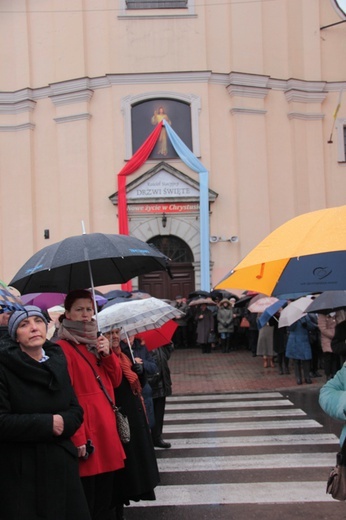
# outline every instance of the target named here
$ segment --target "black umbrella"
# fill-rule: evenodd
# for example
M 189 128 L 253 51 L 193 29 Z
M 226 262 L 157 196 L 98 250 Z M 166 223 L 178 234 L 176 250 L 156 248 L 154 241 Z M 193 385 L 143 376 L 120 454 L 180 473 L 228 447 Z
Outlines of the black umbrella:
M 339 309 L 346 308 L 346 290 L 337 290 L 335 291 L 326 291 L 317 296 L 307 308 L 305 312 L 310 313 L 315 313 L 328 314 Z
M 253 292 L 250 294 L 246 294 L 248 295 L 243 296 L 235 302 L 234 307 L 246 307 L 252 299 L 253 298 L 260 293 Z
M 227 299 L 234 298 L 237 302 L 239 299 L 240 298 L 236 295 L 235 294 L 223 289 L 215 289 L 217 290 L 212 290 L 210 293 L 210 297 L 213 299 L 217 298 L 221 300 L 222 299 L 226 298 Z
M 194 298 L 205 298 L 210 297 L 210 293 L 206 291 L 202 290 L 197 290 L 190 293 L 189 293 L 188 297 L 189 299 Z
M 128 291 L 120 290 L 111 290 L 104 294 L 105 297 L 109 300 L 111 300 L 117 298 L 127 298 L 131 297 L 132 293 Z
M 10 283 L 23 294 L 39 292 L 60 292 L 67 293 L 71 290 L 110 284 L 123 283 L 139 275 L 159 270 L 168 270 L 168 258 L 145 242 L 131 236 L 99 233 L 92 233 L 69 237 L 59 242 L 46 247 L 34 254 L 19 270 Z

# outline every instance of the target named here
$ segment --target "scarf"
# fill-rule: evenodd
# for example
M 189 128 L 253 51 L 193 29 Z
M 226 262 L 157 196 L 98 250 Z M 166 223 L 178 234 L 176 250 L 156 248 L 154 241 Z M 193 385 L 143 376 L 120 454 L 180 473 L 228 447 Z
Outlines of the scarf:
M 132 369 L 132 363 L 128 356 L 121 351 L 120 345 L 113 347 L 114 353 L 118 356 L 124 377 L 127 379 L 131 387 L 132 392 L 136 395 L 141 396 L 141 385 L 138 376 Z
M 85 322 L 79 321 L 72 321 L 65 318 L 60 325 L 58 331 L 58 338 L 66 340 L 73 343 L 77 345 L 82 344 L 86 345 L 88 351 L 92 352 L 97 358 L 101 358 L 96 348 L 97 329 L 97 325 L 96 321 Z

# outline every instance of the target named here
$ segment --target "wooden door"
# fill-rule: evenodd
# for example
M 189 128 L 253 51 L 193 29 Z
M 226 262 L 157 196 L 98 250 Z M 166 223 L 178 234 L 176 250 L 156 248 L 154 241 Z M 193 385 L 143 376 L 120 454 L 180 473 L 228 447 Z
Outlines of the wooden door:
M 148 293 L 157 298 L 174 300 L 177 295 L 181 295 L 183 297 L 187 297 L 189 293 L 195 290 L 193 259 L 193 255 L 191 250 L 187 243 L 178 237 L 171 235 L 158 235 L 147 241 L 171 259 L 170 267 L 172 278 L 165 272 L 159 271 L 146 274 L 139 277 L 139 290 Z
M 195 291 L 194 274 L 194 269 L 191 263 L 176 263 L 170 265 L 173 278 L 170 278 L 166 272 L 158 271 L 139 276 L 139 290 L 148 293 L 156 298 L 174 300 L 178 294 L 186 298 L 189 293 Z

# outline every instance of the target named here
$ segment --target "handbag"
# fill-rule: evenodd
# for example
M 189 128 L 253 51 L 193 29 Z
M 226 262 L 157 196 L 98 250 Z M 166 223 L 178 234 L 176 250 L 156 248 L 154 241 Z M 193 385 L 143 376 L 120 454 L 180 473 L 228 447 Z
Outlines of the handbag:
M 327 482 L 326 493 L 331 495 L 335 500 L 344 501 L 346 500 L 346 438 L 340 451 L 336 457 L 336 465 L 331 471 L 328 478 Z
M 240 325 L 238 325 L 242 328 L 247 328 L 251 325 L 250 324 L 247 318 L 245 316 L 241 318 Z
M 113 409 L 115 413 L 116 417 L 117 428 L 120 439 L 124 445 L 129 442 L 130 442 L 131 438 L 130 428 L 128 418 L 121 410 L 121 408 L 117 407 L 114 403 L 114 407 Z
M 78 349 L 76 345 L 70 343 L 73 348 L 77 351 L 88 364 L 92 370 L 97 381 L 101 389 L 105 395 L 111 406 L 115 414 L 116 418 L 117 432 L 118 430 L 119 437 L 123 444 L 130 442 L 131 435 L 130 432 L 130 427 L 129 423 L 128 418 L 121 410 L 121 408 L 117 407 L 113 401 L 103 383 L 100 375 L 96 371 L 92 365 L 83 353 Z

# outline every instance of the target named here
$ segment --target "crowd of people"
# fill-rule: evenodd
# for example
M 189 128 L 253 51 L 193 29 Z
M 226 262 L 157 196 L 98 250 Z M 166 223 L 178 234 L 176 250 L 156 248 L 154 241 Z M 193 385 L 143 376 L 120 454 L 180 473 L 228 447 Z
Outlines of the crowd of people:
M 324 314 L 309 313 L 289 326 L 279 327 L 279 319 L 282 308 L 277 310 L 274 315 L 270 317 L 263 327 L 259 325 L 260 313 L 250 312 L 247 305 L 237 305 L 235 297 L 228 297 L 215 296 L 209 303 L 200 298 L 201 303 L 197 306 L 194 299 L 190 300 L 181 296 L 176 297 L 175 306 L 184 312 L 184 317 L 177 320 L 178 327 L 175 336 L 175 343 L 177 348 L 201 348 L 202 353 L 210 353 L 217 350 L 223 353 L 228 353 L 240 349 L 247 349 L 254 357 L 262 357 L 264 368 L 277 368 L 279 375 L 290 374 L 290 368 L 294 373 L 297 384 L 311 384 L 313 379 L 325 376 L 326 381 L 331 379 L 340 368 L 346 359 L 346 347 L 344 353 L 336 352 L 335 345 L 332 349 L 332 341 L 337 344 L 339 336 L 342 346 L 346 336 L 346 330 L 345 311 L 341 310 Z
M 67 295 L 64 304 L 64 312 L 59 318 L 53 335 L 49 341 L 47 335 L 49 315 L 36 306 L 28 305 L 17 311 L 0 313 L 0 440 L 2 485 L 0 489 L 1 512 L 4 518 L 34 520 L 124 520 L 124 507 L 141 500 L 155 500 L 155 488 L 161 482 L 154 447 L 167 449 L 172 446 L 162 438 L 166 395 L 173 393 L 168 361 L 173 350 L 173 344 L 167 344 L 151 354 L 141 337 L 128 337 L 129 341 L 123 341 L 115 324 L 113 329 L 103 334 L 98 331 L 92 294 L 87 290 L 75 290 Z M 116 407 L 126 416 L 130 427 L 130 441 L 125 443 L 120 439 L 115 411 Z
M 103 334 L 98 330 L 93 297 L 89 290 L 75 290 L 66 295 L 63 312 L 57 321 L 53 336 L 48 341 L 47 336 L 49 315 L 36 306 L 26 305 L 21 310 L 0 313 L 0 443 L 2 482 L 0 489 L 1 510 L 4 518 L 34 520 L 123 520 L 125 508 L 133 502 L 155 500 L 155 488 L 161 482 L 154 448 L 169 449 L 172 445 L 163 438 L 163 429 L 166 398 L 172 394 L 172 383 L 169 366 L 169 360 L 174 348 L 200 348 L 205 355 L 217 350 L 223 354 L 231 353 L 238 348 L 246 347 L 252 355 L 262 357 L 264 369 L 277 368 L 280 374 L 289 374 L 291 364 L 298 385 L 309 384 L 322 368 L 327 382 L 321 391 L 320 402 L 323 409 L 334 418 L 344 418 L 346 382 L 346 366 L 341 368 L 346 356 L 346 323 L 344 310 L 323 314 L 306 314 L 288 327 L 278 327 L 281 308 L 260 327 L 259 314 L 251 313 L 246 307 L 236 307 L 234 298 L 225 297 L 189 302 L 179 295 L 173 304 L 182 311 L 172 342 L 151 351 L 140 334 L 124 337 L 117 324 Z M 130 427 L 130 442 L 123 442 L 119 434 L 115 411 L 116 407 L 127 417 Z

